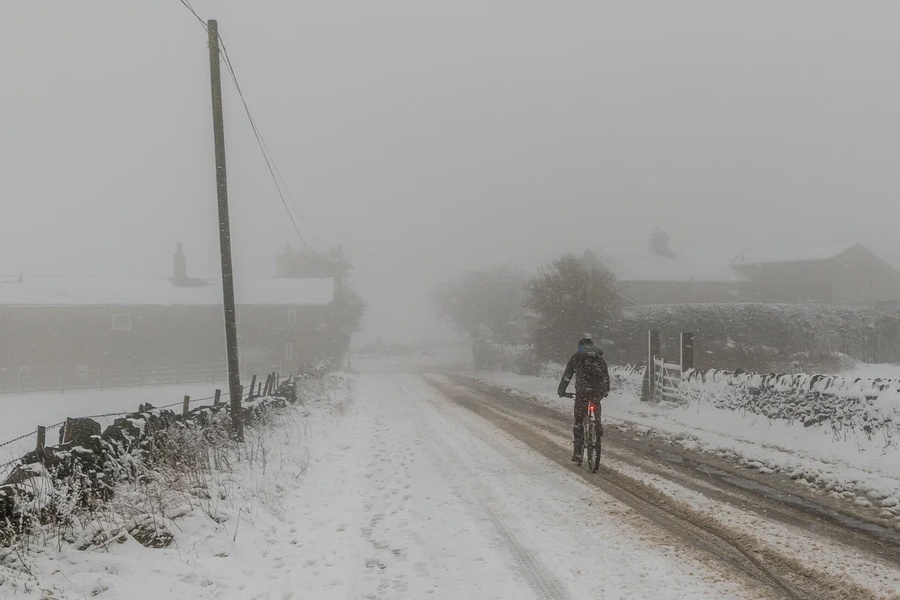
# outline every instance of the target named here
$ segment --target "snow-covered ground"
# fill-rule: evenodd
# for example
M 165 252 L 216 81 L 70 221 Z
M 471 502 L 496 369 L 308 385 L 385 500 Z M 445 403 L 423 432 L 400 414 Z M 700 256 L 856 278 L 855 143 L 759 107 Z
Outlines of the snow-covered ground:
M 76 550 L 65 544 L 31 548 L 22 558 L 28 569 L 14 568 L 18 557 L 8 554 L 0 573 L 0 593 L 7 597 L 72 599 L 89 597 L 140 600 L 203 598 L 272 600 L 348 598 L 713 598 L 756 598 L 696 550 L 681 544 L 610 496 L 464 409 L 448 402 L 418 376 L 391 373 L 359 375 L 354 393 L 348 389 L 333 391 L 327 399 L 310 403 L 259 436 L 250 434 L 251 445 L 265 450 L 267 468 L 261 468 L 259 459 L 237 463 L 234 471 L 217 475 L 218 495 L 185 508 L 173 527 L 174 545 L 164 549 L 147 549 L 131 539 L 94 550 Z
M 836 432 L 828 425 L 805 427 L 800 423 L 789 423 L 752 414 L 719 409 L 705 403 L 694 403 L 684 406 L 641 402 L 632 392 L 613 391 L 603 404 L 604 418 L 645 432 L 668 437 L 674 442 L 690 448 L 733 455 L 754 468 L 777 470 L 790 474 L 800 482 L 807 481 L 823 487 L 832 494 L 843 495 L 860 503 L 870 503 L 892 509 L 900 504 L 900 441 L 893 436 L 890 429 L 878 433 L 870 439 L 862 432 L 851 430 Z M 558 381 L 546 378 L 521 376 L 516 374 L 479 372 L 469 374 L 474 378 L 540 399 L 549 404 L 569 407 L 572 400 L 558 398 L 556 391 Z

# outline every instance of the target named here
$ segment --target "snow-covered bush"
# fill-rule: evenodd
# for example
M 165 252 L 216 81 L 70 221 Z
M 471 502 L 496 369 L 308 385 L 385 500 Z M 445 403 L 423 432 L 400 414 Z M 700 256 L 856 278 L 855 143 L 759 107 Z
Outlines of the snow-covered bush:
M 636 397 L 640 397 L 642 388 L 644 372 L 645 370 L 643 366 L 629 365 L 622 366 L 616 365 L 610 365 L 609 368 L 611 388 L 612 391 L 620 390 L 631 394 Z
M 565 365 L 553 362 L 547 362 L 542 364 L 539 371 L 539 377 L 549 379 L 560 380 L 565 370 Z

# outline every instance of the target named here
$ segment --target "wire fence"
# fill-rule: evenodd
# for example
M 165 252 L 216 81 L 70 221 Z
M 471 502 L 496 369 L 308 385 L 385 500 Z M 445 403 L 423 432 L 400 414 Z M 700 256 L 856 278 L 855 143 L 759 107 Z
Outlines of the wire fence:
M 216 394 L 199 398 L 188 398 L 187 405 L 195 405 L 199 403 L 225 399 L 230 397 L 230 392 L 217 390 Z M 80 418 L 97 419 L 101 418 L 118 417 L 137 412 L 138 406 L 132 411 L 117 411 L 99 414 L 78 416 Z M 30 431 L 14 438 L 0 443 L 0 449 L 37 435 L 39 425 Z M 20 457 L 0 464 L 0 474 L 6 473 L 9 468 L 20 462 Z M 154 409 L 166 409 L 185 406 L 185 399 L 161 406 L 155 406 Z M 53 424 L 43 426 L 47 431 L 62 426 L 68 421 L 64 420 Z M 259 394 L 259 389 L 253 390 L 248 385 L 245 389 L 248 398 Z M 179 383 L 190 383 L 198 380 L 179 380 Z M 249 377 L 243 378 L 245 384 L 252 384 Z M 267 369 L 264 373 L 277 373 L 277 370 Z M 253 366 L 249 366 L 247 372 L 254 371 Z M 259 387 L 261 390 L 263 379 L 259 380 Z M 254 375 L 252 381 L 256 381 L 256 375 Z M 210 382 L 215 384 L 215 378 Z M 205 377 L 202 381 L 206 381 Z M 227 379 L 227 376 L 222 378 Z

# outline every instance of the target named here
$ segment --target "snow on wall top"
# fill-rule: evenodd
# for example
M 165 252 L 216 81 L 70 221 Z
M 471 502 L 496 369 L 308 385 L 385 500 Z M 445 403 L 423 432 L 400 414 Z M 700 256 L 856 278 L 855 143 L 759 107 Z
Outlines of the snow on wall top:
M 0 306 L 131 306 L 222 305 L 222 284 L 216 280 L 208 285 L 182 287 L 174 285 L 170 279 L 160 278 L 137 279 L 83 278 L 26 278 L 22 281 L 0 281 Z M 297 279 L 273 278 L 261 280 L 235 280 L 235 296 L 237 305 L 285 305 L 304 306 L 327 305 L 333 300 L 334 278 Z
M 730 267 L 728 260 L 723 260 L 721 256 L 684 256 L 666 257 L 648 253 L 642 254 L 603 256 L 601 260 L 613 273 L 619 281 L 662 281 L 677 282 L 681 281 L 716 282 L 731 282 L 746 281 L 748 278 Z

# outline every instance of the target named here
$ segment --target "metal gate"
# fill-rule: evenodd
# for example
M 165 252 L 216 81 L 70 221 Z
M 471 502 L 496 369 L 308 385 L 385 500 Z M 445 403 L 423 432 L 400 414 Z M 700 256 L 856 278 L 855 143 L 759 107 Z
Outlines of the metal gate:
M 679 401 L 678 391 L 683 375 L 693 368 L 694 341 L 692 332 L 682 332 L 680 336 L 680 363 L 674 363 L 668 362 L 660 356 L 660 331 L 650 329 L 648 337 L 647 369 L 645 373 L 643 399 L 657 401 L 666 400 Z

